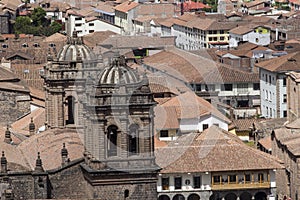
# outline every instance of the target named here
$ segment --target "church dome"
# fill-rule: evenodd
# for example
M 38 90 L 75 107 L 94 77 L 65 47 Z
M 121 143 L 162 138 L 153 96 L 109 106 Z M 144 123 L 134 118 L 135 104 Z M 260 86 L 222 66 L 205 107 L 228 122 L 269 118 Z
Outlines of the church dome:
M 101 73 L 100 75 L 99 84 L 121 84 L 119 83 L 127 84 L 136 83 L 140 81 L 138 76 L 134 70 L 127 66 L 125 60 L 124 56 L 115 55 L 112 62 L 110 66 L 106 67 Z
M 63 47 L 60 51 L 57 56 L 58 61 L 77 62 L 75 61 L 82 60 L 95 60 L 96 57 L 90 48 L 83 43 L 82 38 L 78 38 L 75 30 L 74 33 L 72 37 L 70 38 L 68 38 L 67 44 L 63 46 Z

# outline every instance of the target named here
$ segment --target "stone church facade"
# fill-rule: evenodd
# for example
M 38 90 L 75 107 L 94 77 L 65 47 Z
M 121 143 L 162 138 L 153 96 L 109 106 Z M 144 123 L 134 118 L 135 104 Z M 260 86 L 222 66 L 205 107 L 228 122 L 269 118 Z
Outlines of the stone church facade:
M 1 159 L 1 171 L 0 176 L 2 195 L 2 199 L 34 199 L 57 198 L 113 200 L 122 199 L 147 199 L 152 200 L 157 199 L 156 185 L 159 168 L 155 162 L 154 150 L 153 109 L 155 105 L 147 77 L 128 67 L 125 58 L 117 54 L 113 57 L 108 66 L 104 66 L 102 60 L 91 51 L 75 33 L 58 54 L 56 58 L 49 56 L 44 75 L 46 99 L 46 119 L 47 131 L 58 129 L 62 131 L 66 129 L 74 129 L 83 139 L 85 150 L 81 159 L 69 161 L 67 147 L 63 144 L 61 150 L 61 166 L 52 170 L 44 170 L 41 157 L 37 155 L 35 170 L 26 172 L 8 171 L 9 164 L 3 151 Z

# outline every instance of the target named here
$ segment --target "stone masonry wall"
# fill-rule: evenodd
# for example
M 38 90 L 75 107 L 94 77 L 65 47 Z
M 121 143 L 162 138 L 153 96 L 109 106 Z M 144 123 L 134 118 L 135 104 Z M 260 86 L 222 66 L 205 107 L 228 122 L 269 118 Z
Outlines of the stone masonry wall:
M 29 94 L 9 91 L 2 91 L 4 90 L 0 91 L 0 108 L 1 112 L 0 117 L 0 124 L 3 125 L 9 124 L 15 121 L 20 117 L 30 112 L 30 98 Z
M 146 183 L 142 184 L 129 184 L 115 185 L 111 185 L 93 186 L 95 187 L 89 191 L 93 191 L 93 195 L 91 198 L 95 199 L 108 200 L 157 200 L 157 196 L 156 183 Z M 127 198 L 125 195 L 127 189 L 128 190 L 128 194 Z
M 71 167 L 49 175 L 49 179 L 52 187 L 51 193 L 51 197 L 53 198 L 60 199 L 68 198 L 73 199 L 88 199 L 87 188 L 87 183 L 84 178 L 80 168 L 79 164 Z

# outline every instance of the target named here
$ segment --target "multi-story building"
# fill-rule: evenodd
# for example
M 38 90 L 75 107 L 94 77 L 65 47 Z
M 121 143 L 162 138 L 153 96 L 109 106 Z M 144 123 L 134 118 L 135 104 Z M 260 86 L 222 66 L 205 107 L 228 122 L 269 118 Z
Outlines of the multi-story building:
M 177 138 L 180 134 L 188 133 L 193 131 L 197 132 L 201 132 L 213 125 L 216 125 L 224 130 L 228 131 L 228 127 L 231 121 L 216 108 L 208 102 L 191 91 L 189 91 L 172 98 L 164 103 L 163 103 L 155 108 L 155 116 L 156 114 L 155 122 L 155 126 L 157 131 L 159 135 L 160 140 L 172 140 Z
M 238 22 L 231 22 L 227 21 L 226 23 L 221 21 L 216 18 L 205 17 L 205 14 L 201 13 L 199 15 L 185 14 L 181 16 L 176 20 L 174 20 L 171 31 L 171 34 L 177 37 L 176 40 L 176 46 L 182 49 L 187 50 L 195 50 L 214 47 L 227 48 L 228 45 L 229 35 L 228 31 L 233 28 L 237 26 Z
M 73 34 L 73 30 L 77 32 L 78 36 L 84 36 L 84 35 L 98 31 L 105 31 L 109 30 L 116 33 L 121 33 L 121 28 L 115 25 L 109 23 L 94 16 L 85 15 L 80 13 L 73 10 L 71 10 L 67 12 L 65 19 L 65 27 L 67 35 L 71 36 Z
M 177 49 L 168 49 L 170 50 L 163 51 L 144 59 L 144 67 L 149 70 L 154 71 L 160 71 L 169 76 L 175 77 L 183 82 L 194 90 L 196 94 L 212 103 L 220 101 L 229 105 L 235 109 L 234 114 L 241 117 L 250 116 L 254 116 L 258 113 L 256 107 L 260 105 L 260 89 L 258 73 L 245 72 L 213 61 L 204 49 L 201 56 Z
M 240 44 L 239 43 L 249 42 L 258 45 L 265 46 L 270 44 L 270 31 L 269 29 L 262 26 L 259 26 L 251 28 L 246 26 L 241 26 L 234 28 L 229 31 L 229 46 L 232 47 L 236 47 Z
M 261 98 L 261 112 L 262 116 L 269 118 L 278 118 L 287 117 L 287 101 L 286 72 L 293 71 L 300 71 L 300 64 L 299 66 L 300 58 L 300 52 L 296 52 L 290 54 L 260 62 L 255 65 L 259 68 L 259 72 L 261 92 L 260 96 Z
M 239 199 L 244 200 L 249 200 L 253 199 L 262 200 L 264 199 L 275 200 L 276 196 L 276 181 L 275 172 L 280 171 L 283 167 L 275 157 L 250 147 L 245 144 L 235 135 L 229 132 L 223 130 L 215 126 L 213 126 L 200 133 L 192 133 L 181 136 L 176 141 L 170 142 L 168 146 L 157 149 L 156 153 L 157 163 L 162 169 L 159 175 L 159 180 L 157 186 L 159 200 L 191 200 L 208 199 L 213 200 L 222 199 L 235 200 Z
M 140 3 L 133 1 L 127 1 L 115 7 L 115 25 L 122 27 L 123 34 L 129 35 L 150 33 L 151 29 L 150 30 L 150 25 L 151 19 L 160 18 L 168 18 L 173 17 L 175 13 L 175 9 L 176 5 L 169 3 Z

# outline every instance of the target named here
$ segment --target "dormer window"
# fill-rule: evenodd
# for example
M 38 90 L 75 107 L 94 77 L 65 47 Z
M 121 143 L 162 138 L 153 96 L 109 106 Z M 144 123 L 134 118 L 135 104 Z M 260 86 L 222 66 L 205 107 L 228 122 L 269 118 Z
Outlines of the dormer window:
M 22 46 L 23 48 L 27 48 L 28 46 L 28 44 L 27 43 L 23 43 Z
M 34 43 L 33 46 L 36 48 L 41 46 L 37 43 Z
M 53 43 L 50 43 L 49 45 L 50 47 L 54 47 L 57 46 Z
M 8 48 L 8 45 L 6 44 L 2 44 L 2 48 Z

